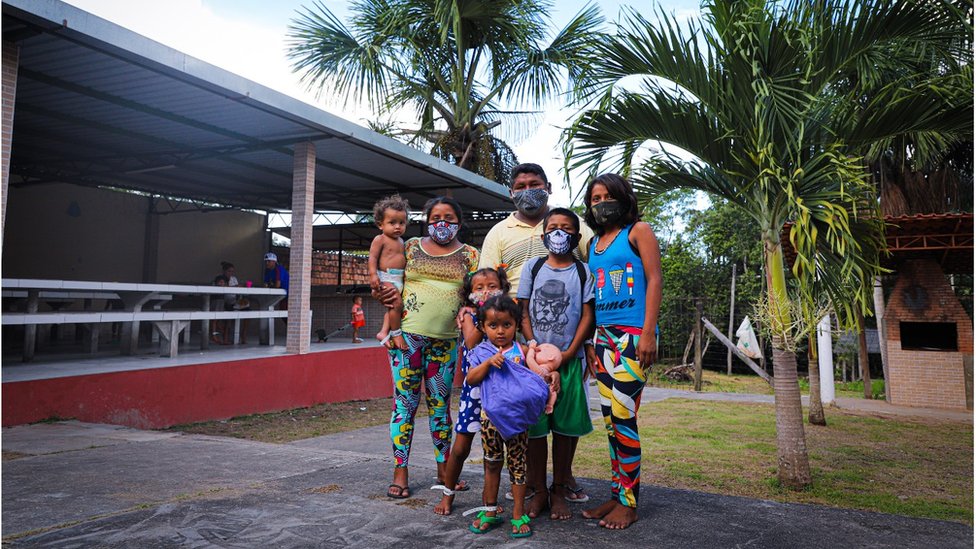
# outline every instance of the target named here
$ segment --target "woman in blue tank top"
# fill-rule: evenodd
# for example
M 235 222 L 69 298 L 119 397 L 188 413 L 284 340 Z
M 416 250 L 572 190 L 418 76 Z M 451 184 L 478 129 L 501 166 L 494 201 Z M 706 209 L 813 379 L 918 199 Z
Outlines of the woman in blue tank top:
M 625 529 L 637 520 L 641 453 L 637 422 L 637 414 L 646 377 L 657 354 L 655 333 L 662 292 L 660 250 L 654 233 L 648 223 L 640 222 L 636 197 L 629 182 L 616 174 L 604 174 L 589 182 L 585 197 L 586 210 L 585 219 L 597 235 L 590 242 L 589 267 L 596 277 L 596 331 L 594 344 L 586 346 L 588 367 L 596 377 L 601 397 L 601 407 L 608 436 L 611 466 L 611 499 L 601 506 L 583 512 L 585 518 L 600 519 L 600 526 L 612 529 Z

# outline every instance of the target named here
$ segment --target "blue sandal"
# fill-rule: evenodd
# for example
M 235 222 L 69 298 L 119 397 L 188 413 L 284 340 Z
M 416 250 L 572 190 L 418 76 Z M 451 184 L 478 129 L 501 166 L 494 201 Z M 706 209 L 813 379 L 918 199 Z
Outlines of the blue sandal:
M 510 521 L 513 526 L 514 531 L 509 535 L 513 538 L 526 538 L 532 536 L 533 532 L 531 528 L 526 532 L 520 532 L 522 526 L 527 526 L 530 522 L 530 517 L 524 514 L 520 519 L 511 519 Z

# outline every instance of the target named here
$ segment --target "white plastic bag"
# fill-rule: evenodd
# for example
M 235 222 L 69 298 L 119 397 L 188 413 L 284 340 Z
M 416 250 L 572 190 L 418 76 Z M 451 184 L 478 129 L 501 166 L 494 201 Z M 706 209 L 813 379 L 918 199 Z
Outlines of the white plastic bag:
M 736 347 L 747 356 L 754 359 L 759 358 L 761 354 L 759 345 L 748 316 L 747 315 L 736 331 L 737 343 Z

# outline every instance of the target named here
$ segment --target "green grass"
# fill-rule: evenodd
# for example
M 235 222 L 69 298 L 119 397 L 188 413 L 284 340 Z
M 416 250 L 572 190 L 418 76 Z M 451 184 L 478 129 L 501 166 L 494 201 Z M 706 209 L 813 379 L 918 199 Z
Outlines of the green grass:
M 809 489 L 794 491 L 781 487 L 776 478 L 775 420 L 772 405 L 713 402 L 671 399 L 642 405 L 639 428 L 643 450 L 642 480 L 657 485 L 789 502 L 818 504 L 961 522 L 973 524 L 973 425 L 949 422 L 880 419 L 836 411 L 828 412 L 828 427 L 805 425 L 813 482 Z M 577 476 L 609 478 L 609 464 L 605 432 L 601 424 L 593 433 L 581 439 L 573 471 Z

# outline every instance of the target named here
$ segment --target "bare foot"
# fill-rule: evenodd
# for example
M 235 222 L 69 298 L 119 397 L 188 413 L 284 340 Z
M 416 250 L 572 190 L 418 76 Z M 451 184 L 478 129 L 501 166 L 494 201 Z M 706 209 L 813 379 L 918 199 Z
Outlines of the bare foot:
M 599 525 L 608 529 L 624 529 L 628 527 L 638 520 L 636 509 L 622 505 L 614 501 L 615 507 L 608 513 L 604 517 L 599 523 Z
M 388 331 L 384 330 L 379 332 L 375 335 L 375 337 L 378 341 L 383 342 L 383 339 L 388 335 Z
M 447 516 L 451 514 L 453 506 L 454 496 L 452 495 L 444 495 L 439 503 L 435 506 L 434 510 L 435 514 L 443 516 Z
M 565 520 L 572 517 L 572 513 L 565 498 L 568 492 L 564 485 L 555 484 L 551 487 L 549 500 L 551 508 L 550 518 L 553 520 Z
M 584 518 L 593 519 L 603 519 L 618 503 L 614 500 L 609 500 L 599 506 L 591 509 L 584 510 L 582 514 Z
M 393 347 L 400 350 L 405 351 L 409 350 L 405 340 L 402 335 L 398 336 L 394 336 L 391 340 Z
M 531 518 L 536 518 L 546 510 L 549 508 L 549 493 L 547 489 L 543 488 L 541 489 L 536 489 L 534 495 L 525 505 L 526 510 L 525 513 Z

